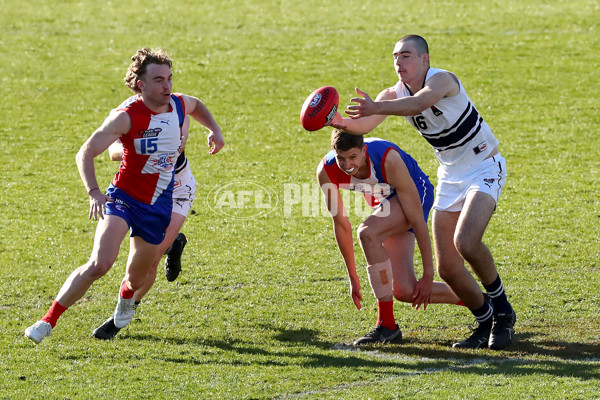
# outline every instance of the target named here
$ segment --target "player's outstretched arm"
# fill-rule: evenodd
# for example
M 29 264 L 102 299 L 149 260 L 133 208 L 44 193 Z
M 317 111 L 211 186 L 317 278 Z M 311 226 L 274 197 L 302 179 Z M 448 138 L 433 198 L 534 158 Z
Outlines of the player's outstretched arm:
M 394 94 L 393 98 L 377 98 L 374 102 L 366 93 L 361 91 L 357 88 L 356 90 L 360 97 L 355 97 L 351 99 L 351 103 L 355 103 L 348 106 L 346 112 L 352 119 L 359 119 L 369 117 L 373 115 L 388 116 L 386 115 L 405 116 L 412 116 L 417 115 L 434 105 L 445 97 L 450 97 L 458 94 L 460 87 L 457 78 L 452 74 L 448 72 L 443 72 L 435 75 L 425 82 L 424 87 L 418 91 L 412 96 L 408 96 L 399 98 Z
M 219 126 L 209 110 L 204 103 L 194 96 L 182 95 L 185 103 L 186 110 L 190 116 L 199 122 L 209 130 L 208 138 L 209 152 L 211 154 L 215 154 L 221 150 L 224 147 L 225 143 L 221 130 Z
M 372 114 L 362 117 L 353 117 L 353 111 L 349 111 L 351 106 L 350 104 L 345 112 L 351 117 L 342 119 L 336 118 L 330 125 L 336 128 L 341 129 L 353 135 L 362 135 L 367 134 L 377 127 L 381 123 L 385 120 L 386 116 L 384 115 Z M 375 101 L 379 101 L 391 99 L 395 99 L 396 95 L 394 91 L 390 89 L 386 89 L 380 92 Z M 373 102 L 367 94 L 356 88 L 358 94 L 366 96 L 372 104 Z M 350 101 L 354 102 L 355 98 Z
M 352 228 L 345 211 L 344 205 L 337 186 L 332 183 L 327 174 L 321 161 L 317 169 L 317 178 L 322 191 L 324 195 L 324 199 L 327 207 L 333 220 L 334 235 L 339 249 L 341 253 L 349 276 L 351 295 L 355 305 L 359 311 L 362 307 L 361 303 L 362 297 L 360 290 L 360 281 L 356 269 Z

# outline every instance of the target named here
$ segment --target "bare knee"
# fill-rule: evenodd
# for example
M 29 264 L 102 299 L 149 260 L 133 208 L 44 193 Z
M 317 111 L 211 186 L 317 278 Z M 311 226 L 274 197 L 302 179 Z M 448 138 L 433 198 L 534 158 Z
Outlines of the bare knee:
M 405 283 L 398 285 L 394 285 L 393 296 L 399 301 L 403 302 L 412 303 L 414 299 L 413 299 L 412 295 L 414 290 L 414 285 L 410 285 Z
M 458 233 L 454 238 L 454 244 L 456 248 L 459 253 L 465 260 L 469 260 L 475 256 L 481 245 L 479 241 L 467 235 Z
M 357 229 L 357 233 L 358 239 L 360 244 L 363 249 L 375 243 L 377 239 L 375 232 L 368 226 L 361 223 Z
M 443 261 L 438 263 L 437 270 L 439 275 L 442 280 L 451 284 L 456 280 L 461 278 L 461 274 L 464 270 L 464 263 L 444 263 Z
M 91 259 L 88 263 L 84 265 L 82 273 L 94 279 L 98 279 L 105 275 L 108 271 L 112 268 L 113 262 L 106 260 L 99 260 Z

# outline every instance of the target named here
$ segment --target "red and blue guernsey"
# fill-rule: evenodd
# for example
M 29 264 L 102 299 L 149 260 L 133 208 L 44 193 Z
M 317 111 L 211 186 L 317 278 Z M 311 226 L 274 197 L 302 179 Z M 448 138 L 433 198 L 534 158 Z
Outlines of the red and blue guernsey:
M 152 205 L 160 198 L 172 199 L 173 177 L 181 143 L 181 128 L 185 115 L 185 107 L 182 97 L 176 94 L 171 94 L 170 107 L 168 112 L 158 114 L 151 111 L 143 102 L 140 96 L 134 95 L 121 104 L 116 110 L 128 112 L 132 125 L 128 133 L 120 137 L 123 147 L 123 157 L 119 170 L 114 177 L 112 184 L 139 202 Z
M 359 179 L 353 176 L 347 174 L 337 165 L 333 150 L 326 154 L 323 159 L 325 170 L 332 183 L 339 188 L 363 193 L 366 201 L 371 207 L 375 208 L 385 200 L 396 194 L 396 189 L 387 182 L 386 173 L 384 166 L 386 158 L 390 151 L 397 151 L 400 155 L 406 166 L 420 194 L 423 204 L 426 202 L 426 197 L 433 199 L 433 188 L 427 176 L 421 169 L 413 158 L 393 143 L 379 138 L 368 138 L 363 141 L 367 147 L 367 163 L 371 174 L 365 179 Z

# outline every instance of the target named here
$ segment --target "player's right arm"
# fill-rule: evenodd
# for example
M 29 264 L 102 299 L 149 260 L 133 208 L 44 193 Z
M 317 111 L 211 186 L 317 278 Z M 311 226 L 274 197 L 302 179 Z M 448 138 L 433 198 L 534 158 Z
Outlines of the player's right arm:
M 362 296 L 360 292 L 360 281 L 356 269 L 354 250 L 354 243 L 351 224 L 345 212 L 342 198 L 336 185 L 332 183 L 324 168 L 322 161 L 317 168 L 317 178 L 322 191 L 324 195 L 324 199 L 327 207 L 333 220 L 334 235 L 339 249 L 344 260 L 350 281 L 351 293 L 352 298 L 355 305 L 358 309 L 362 309 L 361 302 Z
M 362 135 L 367 134 L 377 127 L 381 123 L 386 119 L 386 115 L 373 114 L 369 116 L 358 119 L 354 119 L 346 117 L 342 119 L 342 122 L 336 123 L 330 123 L 335 128 L 341 129 L 353 135 Z M 391 88 L 387 88 L 380 92 L 374 101 L 392 100 L 397 98 L 395 91 Z
M 111 199 L 99 189 L 95 172 L 94 159 L 103 152 L 114 142 L 129 131 L 131 127 L 131 120 L 127 113 L 123 111 L 114 111 L 107 117 L 103 123 L 86 141 L 79 150 L 76 156 L 76 162 L 80 176 L 90 197 L 90 207 L 89 218 L 103 218 L 105 207 L 105 203 Z

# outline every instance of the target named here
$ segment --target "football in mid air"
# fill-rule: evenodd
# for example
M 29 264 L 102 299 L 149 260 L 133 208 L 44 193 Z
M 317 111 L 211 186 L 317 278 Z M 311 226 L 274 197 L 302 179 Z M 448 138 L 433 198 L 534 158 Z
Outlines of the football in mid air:
M 300 118 L 303 128 L 309 131 L 316 131 L 331 123 L 336 115 L 339 101 L 339 95 L 336 89 L 331 86 L 325 86 L 316 90 L 309 95 L 305 101 L 301 109 Z

